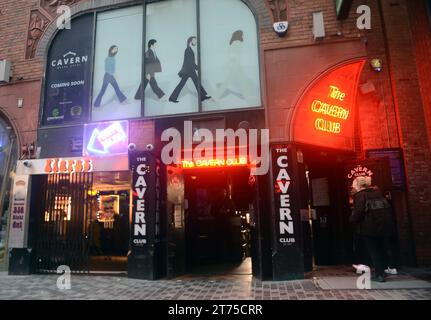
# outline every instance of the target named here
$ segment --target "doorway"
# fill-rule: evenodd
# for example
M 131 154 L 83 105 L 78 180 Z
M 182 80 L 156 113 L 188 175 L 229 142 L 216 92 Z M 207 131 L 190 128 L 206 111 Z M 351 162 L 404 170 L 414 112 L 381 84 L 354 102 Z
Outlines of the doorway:
M 130 171 L 120 172 L 102 172 L 46 175 L 33 177 L 35 187 L 32 188 L 31 213 L 35 218 L 34 236 L 35 248 L 35 272 L 40 273 L 55 273 L 59 265 L 67 265 L 72 272 L 115 273 L 125 273 L 127 269 L 127 254 L 129 246 L 130 224 Z
M 351 211 L 349 200 L 349 190 L 343 177 L 343 166 L 346 160 L 353 157 L 352 154 L 331 150 L 313 147 L 301 146 L 299 149 L 302 154 L 302 163 L 298 163 L 301 183 L 301 202 L 306 214 L 308 208 L 308 219 L 303 217 L 305 270 L 310 271 L 316 266 L 349 264 L 353 261 L 354 247 L 353 228 L 349 222 Z
M 175 237 L 171 231 L 171 240 L 174 236 L 176 240 L 175 249 L 176 261 L 182 260 L 183 267 L 182 272 L 177 272 L 167 275 L 178 276 L 182 274 L 204 276 L 231 275 L 252 275 L 252 240 L 251 232 L 254 213 L 252 209 L 253 199 L 251 189 L 248 183 L 250 175 L 250 170 L 246 166 L 231 168 L 211 168 L 185 169 L 181 170 L 181 178 L 170 178 L 168 169 L 168 181 L 177 181 L 168 185 L 178 185 L 178 180 L 184 185 L 183 189 L 177 187 L 177 190 L 183 190 L 183 201 L 173 205 L 173 216 L 172 220 L 179 221 L 178 214 L 183 207 L 184 223 L 181 227 L 178 222 L 173 223 L 175 232 Z M 178 196 L 173 197 L 168 188 L 168 198 L 177 199 Z M 172 255 L 173 250 L 171 250 L 167 257 Z M 182 236 L 178 236 L 181 229 Z M 176 270 L 182 269 L 177 266 Z

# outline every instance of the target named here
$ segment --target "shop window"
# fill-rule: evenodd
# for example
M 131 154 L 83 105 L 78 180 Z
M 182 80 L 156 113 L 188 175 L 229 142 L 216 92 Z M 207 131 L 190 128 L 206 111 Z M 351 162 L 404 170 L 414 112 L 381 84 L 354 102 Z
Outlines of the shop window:
M 199 104 L 198 99 L 199 81 L 197 68 L 198 64 L 198 51 L 199 45 L 197 37 L 196 0 L 173 0 L 154 3 L 147 5 L 146 14 L 146 37 L 147 41 L 145 51 L 145 85 L 148 81 L 145 92 L 145 100 L 144 107 L 146 116 L 151 116 L 198 112 Z
M 111 120 L 126 118 L 136 118 L 141 116 L 141 102 L 133 98 L 141 80 L 142 48 L 143 16 L 143 6 L 138 6 L 99 13 L 97 17 L 94 72 L 93 83 L 92 121 Z
M 251 11 L 242 1 L 232 0 L 200 0 L 200 8 L 202 75 L 202 84 L 213 98 L 204 102 L 202 106 L 204 111 L 250 107 L 257 107 L 261 105 L 258 55 L 258 38 L 255 19 Z
M 60 30 L 50 47 L 47 62 L 43 115 L 41 124 L 58 126 L 96 121 L 116 120 L 245 108 L 261 107 L 257 27 L 254 15 L 242 0 L 168 0 L 151 2 L 145 6 L 139 5 L 85 14 L 72 21 L 72 30 Z

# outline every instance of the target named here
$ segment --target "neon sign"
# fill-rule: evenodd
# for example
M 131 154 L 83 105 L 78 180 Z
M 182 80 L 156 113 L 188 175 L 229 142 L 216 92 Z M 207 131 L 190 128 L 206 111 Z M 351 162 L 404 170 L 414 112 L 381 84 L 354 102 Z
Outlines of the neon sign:
M 89 124 L 84 127 L 84 156 L 91 156 L 89 155 L 99 156 L 119 154 L 123 154 L 127 153 L 128 139 L 128 125 L 127 121 L 118 121 L 114 122 L 111 122 L 95 124 Z
M 248 164 L 247 158 L 241 158 L 233 159 L 235 158 L 221 159 L 199 160 L 189 161 L 185 160 L 181 161 L 182 164 L 182 168 L 186 169 L 195 168 L 200 168 L 223 167 L 244 166 Z
M 57 158 L 55 159 L 47 159 L 45 165 L 44 171 L 48 174 L 67 173 L 87 173 L 93 171 L 93 163 L 91 159 L 70 160 L 66 159 Z
M 305 94 L 297 107 L 294 122 L 293 141 L 340 149 L 353 149 L 354 109 L 356 101 L 358 81 L 365 61 L 361 61 L 345 65 L 328 73 L 313 85 Z

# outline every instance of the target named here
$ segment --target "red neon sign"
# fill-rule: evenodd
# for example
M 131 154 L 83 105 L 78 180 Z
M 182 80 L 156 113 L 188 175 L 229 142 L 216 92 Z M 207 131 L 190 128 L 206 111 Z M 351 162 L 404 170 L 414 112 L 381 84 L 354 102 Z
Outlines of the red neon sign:
M 243 157 L 234 159 L 233 158 L 225 159 L 196 160 L 190 161 L 184 160 L 180 163 L 182 163 L 182 168 L 184 169 L 199 168 L 206 168 L 225 167 L 244 166 L 248 165 L 248 163 L 247 158 L 241 158 Z
M 353 149 L 354 109 L 356 101 L 357 89 L 359 77 L 365 61 L 360 61 L 339 68 L 327 74 L 311 87 L 301 100 L 296 109 L 293 131 L 293 141 L 340 149 Z

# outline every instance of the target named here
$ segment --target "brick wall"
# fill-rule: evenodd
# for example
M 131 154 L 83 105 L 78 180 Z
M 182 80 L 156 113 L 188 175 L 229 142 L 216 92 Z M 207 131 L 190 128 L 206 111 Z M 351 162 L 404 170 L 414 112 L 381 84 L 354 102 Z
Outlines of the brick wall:
M 431 76 L 431 26 L 426 13 L 426 7 L 425 0 L 421 0 L 417 1 L 408 1 L 409 8 L 411 31 L 412 33 L 415 51 L 417 68 L 422 96 L 426 121 L 428 129 L 429 141 L 431 141 Z
M 394 94 L 399 120 L 401 141 L 405 154 L 405 159 L 408 188 L 408 199 L 409 209 L 412 219 L 418 264 L 431 264 L 431 238 L 429 230 L 431 230 L 431 187 L 429 183 L 431 179 L 431 153 L 421 92 L 411 29 L 408 15 L 407 0 L 382 0 L 383 13 L 387 36 L 390 62 L 390 69 Z

